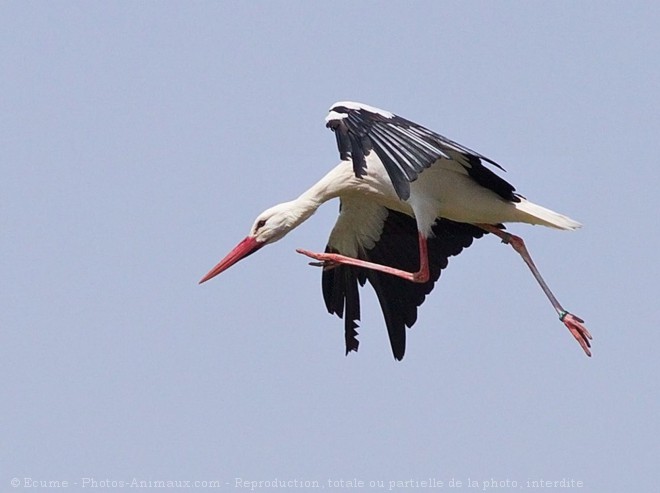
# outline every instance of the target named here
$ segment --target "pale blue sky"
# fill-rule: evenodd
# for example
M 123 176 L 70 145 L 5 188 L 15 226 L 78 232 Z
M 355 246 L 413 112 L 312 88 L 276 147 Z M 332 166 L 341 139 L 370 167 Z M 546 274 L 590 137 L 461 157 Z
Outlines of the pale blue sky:
M 220 480 L 224 489 L 233 490 L 235 478 L 382 481 L 414 479 L 581 480 L 588 492 L 654 491 L 660 478 L 658 348 L 660 341 L 658 194 L 660 143 L 660 3 L 647 2 L 334 2 L 4 2 L 0 5 L 1 341 L 0 490 L 11 491 L 10 480 L 68 480 L 76 491 L 83 479 Z M 322 122 L 331 103 L 346 98 L 382 107 L 425 125 L 500 162 L 508 178 L 527 198 L 582 221 L 584 229 L 571 233 L 518 225 L 509 228 L 524 237 L 540 268 L 564 305 L 585 319 L 592 334 L 594 358 L 588 359 L 563 327 L 517 255 L 492 237 L 481 240 L 451 262 L 409 333 L 405 361 L 394 362 L 375 296 L 364 289 L 360 353 L 344 356 L 342 321 L 324 312 L 319 275 L 294 248 L 323 249 L 338 208 L 329 203 L 299 229 L 201 287 L 196 281 L 246 234 L 255 216 L 266 207 L 297 196 L 338 162 L 334 138 Z

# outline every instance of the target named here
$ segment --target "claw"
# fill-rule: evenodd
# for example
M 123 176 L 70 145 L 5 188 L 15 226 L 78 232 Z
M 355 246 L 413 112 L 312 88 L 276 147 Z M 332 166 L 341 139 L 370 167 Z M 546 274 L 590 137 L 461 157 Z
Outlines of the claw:
M 320 267 L 324 269 L 322 270 L 330 270 L 335 268 L 339 266 L 340 264 L 336 262 L 334 262 L 330 260 L 326 260 L 326 261 L 313 262 L 309 262 L 308 265 L 315 267 Z
M 590 350 L 591 345 L 589 341 L 592 340 L 592 336 L 583 324 L 584 320 L 568 312 L 563 312 L 560 317 L 560 319 L 568 329 L 580 345 L 589 358 L 592 354 Z

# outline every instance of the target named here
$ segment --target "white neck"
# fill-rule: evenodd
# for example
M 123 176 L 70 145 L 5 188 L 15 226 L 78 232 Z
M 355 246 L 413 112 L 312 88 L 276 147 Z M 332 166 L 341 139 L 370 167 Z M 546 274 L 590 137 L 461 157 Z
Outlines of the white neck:
M 354 194 L 367 195 L 372 194 L 384 206 L 398 210 L 402 207 L 391 185 L 377 173 L 361 178 L 356 178 L 353 170 L 352 163 L 348 161 L 343 161 L 297 198 L 285 204 L 280 204 L 285 206 L 290 217 L 289 226 L 293 229 L 312 216 L 321 205 L 330 200 L 346 195 Z M 385 175 L 384 168 L 381 173 Z
M 316 183 L 296 199 L 296 201 L 308 201 L 316 204 L 316 208 L 327 201 L 338 197 L 350 186 L 350 182 L 355 179 L 350 163 L 344 161 L 334 168 Z

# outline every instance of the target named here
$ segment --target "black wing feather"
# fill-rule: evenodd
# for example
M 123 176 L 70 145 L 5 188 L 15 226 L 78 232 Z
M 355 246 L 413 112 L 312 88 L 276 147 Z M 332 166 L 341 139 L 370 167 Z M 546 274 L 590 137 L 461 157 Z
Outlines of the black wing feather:
M 358 278 L 362 278 L 361 284 L 363 285 L 365 276 L 361 269 L 351 266 L 342 265 L 336 268 L 323 271 L 322 280 L 322 288 L 324 300 L 329 313 L 335 314 L 344 319 L 345 327 L 345 339 L 346 355 L 351 351 L 357 351 L 359 345 L 357 328 L 360 317 L 360 303 L 358 285 Z M 340 253 L 328 246 L 325 253 Z
M 360 177 L 366 173 L 366 157 L 374 150 L 387 172 L 399 198 L 406 201 L 410 195 L 409 183 L 415 181 L 423 170 L 429 167 L 439 159 L 455 160 L 464 166 L 470 176 L 479 184 L 490 189 L 507 200 L 518 201 L 514 187 L 482 164 L 482 160 L 503 170 L 501 166 L 494 161 L 476 152 L 422 126 L 396 115 L 387 116 L 363 107 L 336 105 L 330 110 L 339 116 L 328 120 L 327 126 L 335 132 L 341 160 L 352 159 L 355 176 Z
M 374 289 L 382 309 L 394 357 L 400 361 L 405 354 L 406 328 L 412 327 L 417 319 L 417 308 L 424 302 L 426 295 L 431 292 L 443 269 L 447 267 L 449 257 L 456 255 L 471 245 L 473 239 L 482 237 L 486 233 L 478 227 L 439 218 L 433 228 L 434 237 L 428 239 L 428 245 L 431 279 L 423 284 L 413 283 L 397 277 L 367 269 L 343 265 L 324 271 L 322 277 L 323 294 L 328 311 L 345 319 L 346 352 L 358 351 L 357 328 L 360 315 L 358 285 L 364 285 L 367 280 Z M 419 267 L 418 233 L 415 219 L 405 214 L 389 210 L 380 239 L 372 249 L 361 253 L 360 258 L 409 271 L 416 271 Z

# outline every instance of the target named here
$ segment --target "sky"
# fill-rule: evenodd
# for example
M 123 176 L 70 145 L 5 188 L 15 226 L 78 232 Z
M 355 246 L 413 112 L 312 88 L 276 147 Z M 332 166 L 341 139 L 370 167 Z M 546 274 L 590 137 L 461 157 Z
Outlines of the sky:
M 174 481 L 168 491 L 326 489 L 374 491 L 518 491 L 543 482 L 543 490 L 596 492 L 655 491 L 660 477 L 659 291 L 658 160 L 660 153 L 660 5 L 656 2 L 375 2 L 70 2 L 1 2 L 0 7 L 0 393 L 0 490 L 17 491 L 65 483 L 69 491 L 130 488 L 133 481 Z M 515 224 L 508 229 L 522 237 L 560 302 L 584 319 L 593 336 L 593 358 L 587 358 L 556 316 L 518 255 L 493 237 L 485 237 L 454 259 L 419 312 L 403 362 L 394 361 L 377 301 L 368 287 L 364 289 L 359 352 L 344 356 L 343 321 L 325 312 L 319 274 L 295 249 L 323 250 L 339 206 L 329 202 L 294 232 L 200 287 L 198 280 L 244 236 L 261 210 L 299 195 L 339 162 L 333 135 L 324 126 L 326 111 L 337 100 L 359 101 L 390 110 L 474 149 L 504 165 L 506 177 L 526 198 L 579 220 L 585 227 L 573 233 Z

